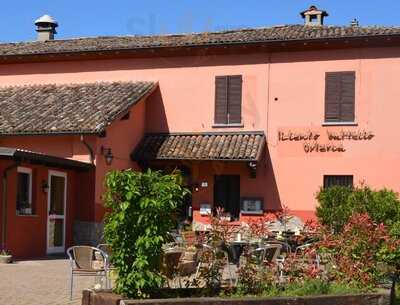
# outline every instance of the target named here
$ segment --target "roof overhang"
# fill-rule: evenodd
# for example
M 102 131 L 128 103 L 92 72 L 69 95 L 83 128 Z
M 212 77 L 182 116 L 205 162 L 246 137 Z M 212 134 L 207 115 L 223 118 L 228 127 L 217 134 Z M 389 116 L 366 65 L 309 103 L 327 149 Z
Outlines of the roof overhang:
M 116 82 L 77 83 L 73 84 L 48 84 L 0 87 L 0 107 L 3 111 L 0 115 L 0 136 L 73 135 L 85 135 L 102 136 L 111 124 L 125 115 L 137 104 L 147 99 L 158 87 L 158 82 L 153 81 L 139 82 Z M 27 106 L 30 110 L 28 118 L 24 111 Z
M 79 51 L 52 53 L 45 53 L 21 55 L 6 55 L 0 56 L 0 64 L 39 62 L 67 61 L 86 60 L 137 58 L 172 57 L 181 56 L 210 55 L 249 54 L 253 53 L 276 52 L 291 52 L 317 50 L 327 50 L 357 48 L 396 47 L 400 47 L 400 35 L 395 35 L 390 34 L 386 35 L 364 36 L 332 38 L 310 39 L 275 40 L 267 41 L 235 42 L 230 43 L 218 44 L 191 45 L 175 47 L 149 47 L 126 49 L 98 50 L 92 51 Z
M 95 167 L 94 165 L 89 163 L 68 159 L 49 155 L 31 151 L 14 148 L 4 147 L 0 147 L 0 159 L 10 159 L 21 162 L 26 162 L 34 164 L 39 164 L 54 167 L 70 169 L 85 170 L 89 170 Z
M 252 132 L 220 132 L 198 133 L 166 133 L 146 134 L 135 150 L 131 155 L 132 160 L 142 162 L 158 160 L 180 160 L 203 161 L 229 161 L 256 162 L 260 160 L 265 146 L 265 134 L 261 131 L 256 131 Z

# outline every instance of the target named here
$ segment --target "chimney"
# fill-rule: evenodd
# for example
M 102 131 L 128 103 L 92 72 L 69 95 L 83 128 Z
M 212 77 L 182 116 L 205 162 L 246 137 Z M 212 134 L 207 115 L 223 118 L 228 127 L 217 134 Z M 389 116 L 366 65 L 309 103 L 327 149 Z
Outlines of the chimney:
M 36 28 L 37 34 L 38 32 L 37 40 L 39 41 L 43 41 L 54 40 L 54 34 L 56 34 L 56 27 L 58 27 L 58 25 L 57 21 L 50 16 L 48 15 L 43 15 L 43 16 L 39 18 L 35 21 Z
M 324 17 L 325 17 L 329 16 L 327 12 L 322 10 L 319 10 L 316 6 L 312 5 L 306 10 L 300 13 L 300 14 L 304 20 L 306 26 L 322 26 L 324 23 Z
M 350 26 L 353 27 L 359 27 L 359 21 L 355 18 L 350 22 Z

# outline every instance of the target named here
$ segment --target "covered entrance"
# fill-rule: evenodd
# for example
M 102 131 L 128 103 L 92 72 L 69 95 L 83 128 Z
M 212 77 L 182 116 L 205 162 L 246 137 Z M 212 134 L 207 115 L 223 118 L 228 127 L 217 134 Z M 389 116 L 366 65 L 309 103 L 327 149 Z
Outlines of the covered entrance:
M 244 215 L 252 214 L 250 202 L 256 201 L 254 214 L 263 214 L 262 197 L 262 189 L 255 185 L 262 180 L 257 180 L 257 166 L 263 155 L 265 144 L 265 136 L 263 132 L 212 132 L 208 133 L 192 133 L 146 134 L 131 156 L 133 160 L 137 162 L 144 168 L 150 167 L 159 169 L 166 168 L 179 168 L 183 165 L 190 169 L 190 176 L 192 196 L 193 223 L 206 223 L 209 219 L 208 215 L 215 211 L 217 207 L 223 208 L 226 215 L 233 221 L 239 220 Z M 248 210 L 243 211 L 241 203 L 246 203 L 242 206 Z

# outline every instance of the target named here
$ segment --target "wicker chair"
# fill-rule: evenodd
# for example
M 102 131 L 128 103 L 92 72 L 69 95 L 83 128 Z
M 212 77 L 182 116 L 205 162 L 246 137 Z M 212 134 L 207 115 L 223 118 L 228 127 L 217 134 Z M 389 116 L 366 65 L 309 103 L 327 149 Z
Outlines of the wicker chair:
M 70 261 L 70 300 L 72 300 L 73 282 L 75 276 L 95 276 L 93 277 L 101 276 L 105 278 L 106 289 L 108 286 L 108 274 L 109 262 L 108 255 L 103 251 L 95 247 L 87 246 L 72 246 L 66 251 Z M 95 254 L 101 255 L 101 260 L 95 260 Z

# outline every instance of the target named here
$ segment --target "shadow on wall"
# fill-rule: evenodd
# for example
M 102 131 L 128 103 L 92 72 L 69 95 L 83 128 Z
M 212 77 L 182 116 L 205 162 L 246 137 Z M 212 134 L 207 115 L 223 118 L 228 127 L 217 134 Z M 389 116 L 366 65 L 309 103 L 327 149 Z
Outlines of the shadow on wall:
M 165 110 L 164 104 L 160 87 L 157 88 L 153 93 L 146 101 L 146 111 L 145 132 L 148 133 L 165 132 L 165 133 L 169 132 L 169 128 Z
M 280 197 L 279 191 L 276 180 L 275 173 L 270 156 L 268 148 L 268 145 L 266 145 L 266 152 L 262 160 L 261 159 L 259 163 L 264 165 L 266 169 L 266 181 L 267 189 L 265 197 L 265 201 L 267 205 L 266 207 L 267 211 L 272 211 L 281 210 L 283 207 Z

